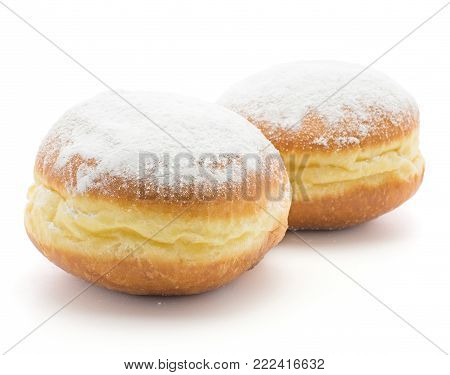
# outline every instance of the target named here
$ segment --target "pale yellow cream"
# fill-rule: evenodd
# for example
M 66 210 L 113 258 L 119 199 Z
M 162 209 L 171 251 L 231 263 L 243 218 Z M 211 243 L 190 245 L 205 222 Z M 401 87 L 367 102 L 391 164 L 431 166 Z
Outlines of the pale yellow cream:
M 186 214 L 175 218 L 177 214 L 166 212 L 150 212 L 131 205 L 125 208 L 110 202 L 73 196 L 66 199 L 56 192 L 38 182 L 29 189 L 25 220 L 27 229 L 35 239 L 43 244 L 50 244 L 53 248 L 93 254 L 110 254 L 116 256 L 124 256 L 133 249 L 140 248 L 135 252 L 144 256 L 151 254 L 188 260 L 208 259 L 245 251 L 253 251 L 265 241 L 268 232 L 281 225 L 279 221 L 286 217 L 290 202 L 289 194 L 281 201 L 268 202 L 266 209 L 270 214 L 262 210 L 258 215 L 215 217 L 214 212 L 198 217 Z
M 418 141 L 418 132 L 414 132 L 406 139 L 402 139 L 374 147 L 370 147 L 356 151 L 340 151 L 333 153 L 321 153 L 317 152 L 304 155 L 289 153 L 282 153 L 290 178 L 294 199 L 313 199 L 321 196 L 342 194 L 347 190 L 353 188 L 361 183 L 367 185 L 376 185 L 382 183 L 392 177 L 402 180 L 407 180 L 421 173 L 424 166 L 424 162 L 419 150 Z

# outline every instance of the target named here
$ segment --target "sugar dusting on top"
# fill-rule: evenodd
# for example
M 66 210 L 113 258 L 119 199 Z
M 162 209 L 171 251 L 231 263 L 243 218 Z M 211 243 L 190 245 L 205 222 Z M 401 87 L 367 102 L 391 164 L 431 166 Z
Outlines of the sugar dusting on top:
M 232 87 L 219 99 L 219 103 L 256 122 L 266 122 L 278 127 L 294 131 L 299 130 L 306 115 L 313 114 L 320 116 L 332 132 L 328 133 L 316 138 L 313 143 L 325 147 L 332 142 L 336 145 L 358 144 L 361 140 L 370 135 L 374 121 L 369 121 L 369 116 L 381 116 L 388 112 L 394 126 L 400 122 L 401 116 L 417 109 L 415 102 L 405 90 L 385 75 L 372 69 L 367 70 L 353 79 L 364 67 L 354 64 L 332 61 L 306 61 L 279 65 L 250 77 Z
M 247 155 L 259 155 L 277 152 L 260 132 L 242 117 L 220 106 L 180 96 L 169 94 L 142 92 L 122 92 L 119 94 L 140 111 L 135 110 L 129 104 L 113 93 L 104 93 L 71 109 L 63 115 L 53 127 L 41 145 L 40 152 L 44 167 L 68 171 L 75 159 L 82 160 L 81 164 L 77 166 L 74 178 L 68 179 L 66 187 L 73 192 L 82 193 L 94 187 L 99 188 L 106 179 L 115 176 L 132 180 L 142 177 L 142 161 L 151 164 L 150 171 L 154 180 L 161 185 L 169 185 L 180 181 L 173 177 L 182 175 L 195 183 L 213 179 L 218 182 L 238 181 L 243 178 L 242 172 L 243 166 L 242 159 Z M 251 169 L 251 164 L 245 166 Z

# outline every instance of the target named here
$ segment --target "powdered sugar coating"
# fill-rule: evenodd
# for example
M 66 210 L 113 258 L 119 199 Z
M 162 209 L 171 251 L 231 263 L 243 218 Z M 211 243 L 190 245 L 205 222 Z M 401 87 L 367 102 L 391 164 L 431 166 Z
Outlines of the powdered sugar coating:
M 404 121 L 405 117 L 417 114 L 417 106 L 413 98 L 401 87 L 385 75 L 370 68 L 357 76 L 364 68 L 359 65 L 334 61 L 305 61 L 279 65 L 254 75 L 233 86 L 219 99 L 219 103 L 249 119 L 253 122 L 269 123 L 276 128 L 294 132 L 301 130 L 303 120 L 308 116 L 318 116 L 326 125 L 323 133 L 313 139 L 312 143 L 326 148 L 330 144 L 340 147 L 351 144 L 358 144 L 365 138 L 378 131 L 374 126 L 384 125 L 376 119 L 388 115 L 392 125 L 396 126 Z
M 120 92 L 120 95 L 140 110 L 138 112 L 114 93 L 107 92 L 76 106 L 68 111 L 58 120 L 42 143 L 38 156 L 45 174 L 60 173 L 73 174 L 65 179 L 66 188 L 73 193 L 83 193 L 94 189 L 101 189 L 102 185 L 115 177 L 119 177 L 123 180 L 135 181 L 142 177 L 140 169 L 140 155 L 151 155 L 150 160 L 159 164 L 151 176 L 160 186 L 170 185 L 179 181 L 173 178 L 177 173 L 188 176 L 190 182 L 197 183 L 214 178 L 217 183 L 234 182 L 238 183 L 245 177 L 242 172 L 242 163 L 235 163 L 229 169 L 229 158 L 221 159 L 221 155 L 232 155 L 232 160 L 239 160 L 248 155 L 265 155 L 277 152 L 261 132 L 240 116 L 220 106 L 173 94 L 142 92 Z M 257 167 L 250 164 L 244 166 L 252 171 Z M 181 167 L 176 166 L 178 156 Z M 225 164 L 221 166 L 221 160 L 225 160 Z M 155 122 L 158 126 L 152 123 L 148 118 Z M 203 166 L 199 170 L 199 162 Z

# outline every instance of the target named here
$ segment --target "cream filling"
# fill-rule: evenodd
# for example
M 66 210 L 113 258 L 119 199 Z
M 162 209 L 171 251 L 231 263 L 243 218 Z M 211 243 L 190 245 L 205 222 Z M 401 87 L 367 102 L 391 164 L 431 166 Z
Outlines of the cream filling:
M 337 194 L 342 192 L 358 183 L 371 184 L 375 185 L 383 182 L 386 177 L 394 175 L 398 179 L 406 181 L 422 173 L 424 163 L 418 147 L 418 133 L 414 133 L 406 139 L 395 141 L 388 144 L 355 151 L 344 151 L 326 154 L 321 152 L 308 155 L 286 154 L 282 155 L 288 170 L 294 196 L 298 197 L 306 193 L 311 197 L 327 194 Z
M 154 212 L 144 211 L 131 205 L 125 208 L 109 202 L 76 197 L 65 198 L 38 182 L 29 189 L 29 201 L 26 211 L 26 226 L 33 236 L 42 243 L 51 243 L 56 247 L 69 248 L 84 251 L 114 251 L 115 255 L 122 250 L 127 251 L 138 244 L 144 243 L 142 251 L 164 251 L 170 250 L 174 253 L 182 252 L 184 257 L 190 258 L 210 252 L 215 253 L 226 251 L 230 253 L 241 251 L 266 238 L 266 234 L 281 224 L 277 221 L 286 216 L 291 196 L 287 196 L 281 201 L 268 202 L 266 209 L 271 215 L 262 210 L 260 215 L 229 215 L 225 217 L 215 216 L 213 210 L 199 217 L 188 215 L 188 211 L 177 218 L 175 214 L 167 212 Z

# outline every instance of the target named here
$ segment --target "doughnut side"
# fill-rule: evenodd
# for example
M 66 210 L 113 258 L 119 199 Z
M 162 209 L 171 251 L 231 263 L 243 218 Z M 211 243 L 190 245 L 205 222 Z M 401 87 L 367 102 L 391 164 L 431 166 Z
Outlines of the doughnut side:
M 28 235 L 37 248 L 50 260 L 66 271 L 86 280 L 108 288 L 134 294 L 171 295 L 194 294 L 216 288 L 227 283 L 259 262 L 266 252 L 283 238 L 286 229 L 291 197 L 288 190 L 279 200 L 270 200 L 264 195 L 257 200 L 247 201 L 219 201 L 178 205 L 172 202 L 160 202 L 141 204 L 135 201 L 126 202 L 103 199 L 93 196 L 71 195 L 66 192 L 61 193 L 44 184 L 38 175 L 35 184 L 29 190 L 29 202 L 26 209 L 25 224 Z M 277 184 L 273 184 L 273 189 L 282 188 Z
M 395 208 L 411 197 L 421 184 L 424 170 L 424 162 L 418 146 L 418 129 L 405 136 L 394 140 L 362 148 L 342 150 L 338 152 L 281 152 L 287 167 L 293 191 L 293 201 L 289 217 L 289 227 L 301 229 L 338 229 L 361 223 L 381 215 Z

